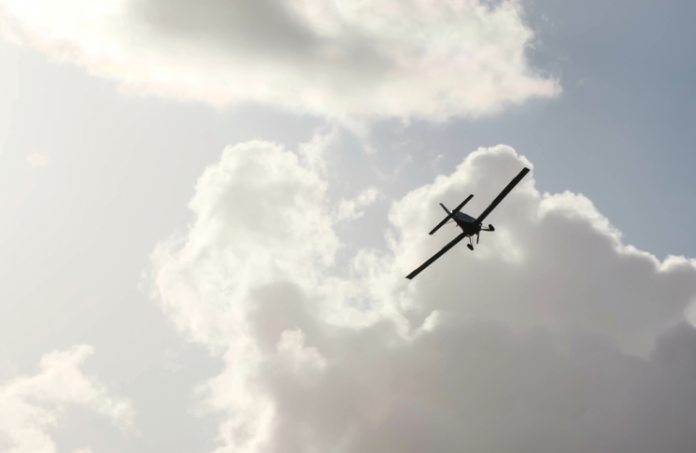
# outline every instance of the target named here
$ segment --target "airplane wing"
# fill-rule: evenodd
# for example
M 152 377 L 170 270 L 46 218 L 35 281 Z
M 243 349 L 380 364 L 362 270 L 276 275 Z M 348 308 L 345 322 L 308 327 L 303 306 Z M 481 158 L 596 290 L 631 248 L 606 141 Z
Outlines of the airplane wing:
M 525 167 L 520 172 L 505 188 L 477 219 L 476 218 L 475 224 L 477 225 L 483 222 L 483 221 L 493 210 L 524 177 L 530 170 Z
M 406 278 L 411 279 L 416 276 L 439 258 L 455 245 L 466 237 L 466 233 L 462 233 L 446 245 L 438 252 L 423 264 L 408 275 Z
M 428 234 L 432 235 L 449 220 L 452 219 L 455 214 L 460 211 L 465 204 L 472 198 L 473 198 L 473 194 L 468 197 L 458 206 L 452 211 L 447 213 L 449 214 Z M 445 206 L 441 204 L 442 208 L 446 210 Z

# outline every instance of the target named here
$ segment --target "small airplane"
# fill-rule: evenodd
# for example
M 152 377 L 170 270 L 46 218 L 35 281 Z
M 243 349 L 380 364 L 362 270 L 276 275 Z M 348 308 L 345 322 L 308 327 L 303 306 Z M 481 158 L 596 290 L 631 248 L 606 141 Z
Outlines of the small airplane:
M 412 279 L 429 266 L 453 247 L 465 238 L 469 238 L 468 248 L 473 251 L 474 249 L 472 238 L 476 235 L 476 243 L 479 244 L 479 236 L 481 231 L 495 231 L 494 226 L 489 224 L 486 229 L 482 225 L 483 221 L 493 210 L 525 176 L 530 170 L 525 167 L 520 172 L 476 219 L 460 211 L 473 197 L 473 194 L 468 197 L 458 206 L 454 210 L 450 211 L 440 202 L 441 207 L 447 212 L 447 216 L 429 233 L 431 235 L 448 222 L 452 220 L 464 231 L 423 264 L 408 275 L 406 279 Z

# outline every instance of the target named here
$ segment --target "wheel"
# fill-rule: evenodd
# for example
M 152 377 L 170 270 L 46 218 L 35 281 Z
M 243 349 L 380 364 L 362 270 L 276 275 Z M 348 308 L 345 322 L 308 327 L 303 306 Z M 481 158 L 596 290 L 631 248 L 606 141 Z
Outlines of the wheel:
M 488 226 L 490 231 L 495 231 L 494 227 L 492 226 L 494 225 L 489 224 Z
M 471 250 L 473 251 L 474 249 L 473 245 L 471 244 L 467 244 L 467 247 Z

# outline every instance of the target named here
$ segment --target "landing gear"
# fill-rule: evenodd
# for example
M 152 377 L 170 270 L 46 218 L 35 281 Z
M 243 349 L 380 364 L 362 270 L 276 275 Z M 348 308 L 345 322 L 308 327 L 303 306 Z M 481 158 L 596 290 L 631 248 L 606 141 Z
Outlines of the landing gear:
M 494 225 L 489 224 L 488 226 L 488 230 L 491 231 L 495 231 L 494 227 L 492 226 Z
M 467 247 L 471 250 L 473 251 L 474 249 L 473 245 L 471 244 L 467 244 Z

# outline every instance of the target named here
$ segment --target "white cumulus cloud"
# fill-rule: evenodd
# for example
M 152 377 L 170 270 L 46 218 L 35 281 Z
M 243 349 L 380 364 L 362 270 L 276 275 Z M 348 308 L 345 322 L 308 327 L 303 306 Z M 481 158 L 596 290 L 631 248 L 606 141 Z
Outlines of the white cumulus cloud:
M 480 213 L 522 166 L 533 165 L 507 146 L 480 149 L 468 156 L 451 175 L 443 175 L 392 204 L 388 251 L 359 250 L 348 277 L 337 277 L 332 266 L 340 242 L 333 228 L 336 220 L 326 199 L 327 182 L 301 158 L 275 144 L 255 140 L 226 149 L 220 162 L 208 168 L 199 180 L 191 207 L 197 217 L 184 236 L 160 243 L 153 256 L 155 285 L 164 307 L 181 331 L 224 359 L 224 371 L 200 386 L 201 411 L 221 414 L 217 452 L 265 453 L 326 451 L 415 453 L 468 451 L 505 453 L 694 451 L 696 408 L 696 332 L 683 315 L 696 296 L 696 264 L 691 260 L 674 256 L 663 261 L 622 243 L 620 234 L 582 194 L 540 194 L 529 174 L 488 219 L 497 230 L 484 235 L 474 253 L 459 245 L 411 282 L 403 277 L 455 236 L 449 225 L 432 237 L 426 233 L 444 216 L 437 202 L 454 206 L 470 193 L 477 195 L 465 209 L 473 215 Z
M 378 189 L 374 187 L 371 187 L 361 192 L 358 196 L 353 199 L 342 199 L 339 204 L 338 208 L 337 217 L 340 220 L 353 220 L 362 217 L 365 213 L 359 209 L 369 206 L 375 202 L 380 194 Z
M 526 56 L 534 35 L 525 22 L 521 1 L 447 0 L 436 2 L 429 0 L 200 0 L 196 1 L 174 0 L 0 0 L 0 15 L 4 35 L 15 42 L 33 46 L 60 59 L 86 67 L 92 73 L 116 79 L 129 91 L 200 100 L 219 106 L 248 100 L 321 115 L 443 119 L 453 116 L 479 116 L 493 113 L 533 97 L 550 97 L 560 92 L 559 82 L 531 67 Z
M 112 396 L 108 393 L 103 384 L 93 377 L 85 376 L 79 368 L 87 357 L 93 353 L 92 346 L 80 345 L 65 351 L 56 351 L 42 356 L 39 374 L 14 378 L 0 386 L 0 444 L 7 453 L 55 453 L 57 449 L 48 431 L 59 424 L 59 415 L 70 405 L 80 405 L 112 419 L 121 429 L 131 426 L 134 410 L 130 401 L 122 397 Z M 88 447 L 76 453 L 87 453 L 92 452 Z

